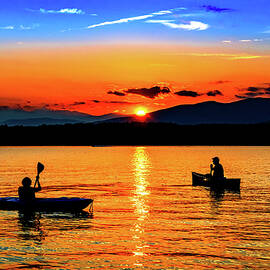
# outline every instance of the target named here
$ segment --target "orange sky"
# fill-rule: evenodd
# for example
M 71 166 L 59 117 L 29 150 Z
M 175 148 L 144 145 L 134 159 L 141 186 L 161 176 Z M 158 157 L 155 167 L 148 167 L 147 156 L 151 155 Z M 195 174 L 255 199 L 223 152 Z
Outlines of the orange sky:
M 235 94 L 241 95 L 245 88 L 252 87 L 261 87 L 265 84 L 270 83 L 269 56 L 250 51 L 240 53 L 232 48 L 209 48 L 184 47 L 180 45 L 168 45 L 164 44 L 154 45 L 100 45 L 93 45 L 62 47 L 33 46 L 4 49 L 0 50 L 0 94 L 0 105 L 13 106 L 17 104 L 58 109 L 65 109 L 81 111 L 97 115 L 113 112 L 126 113 L 133 113 L 138 106 L 150 111 L 185 103 L 195 103 L 207 100 L 214 100 L 226 102 L 236 100 Z M 126 93 L 124 91 L 133 88 L 148 88 L 159 85 L 169 87 L 170 93 L 150 98 L 140 95 Z M 183 90 L 198 92 L 198 97 L 188 97 L 175 95 L 174 93 Z M 213 97 L 206 95 L 207 91 L 220 90 L 224 94 Z M 107 91 L 118 91 L 126 94 L 122 96 L 108 94 Z

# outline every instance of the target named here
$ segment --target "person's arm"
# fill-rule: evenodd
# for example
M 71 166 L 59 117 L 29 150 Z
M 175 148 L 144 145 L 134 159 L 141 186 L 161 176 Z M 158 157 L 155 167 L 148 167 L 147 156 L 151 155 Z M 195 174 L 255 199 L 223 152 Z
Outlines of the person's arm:
M 210 164 L 210 174 L 212 177 L 213 168 L 213 164 Z
M 34 191 L 36 192 L 41 191 L 42 188 L 41 187 L 39 180 L 39 176 L 36 177 L 36 182 L 38 186 L 39 187 L 34 187 Z

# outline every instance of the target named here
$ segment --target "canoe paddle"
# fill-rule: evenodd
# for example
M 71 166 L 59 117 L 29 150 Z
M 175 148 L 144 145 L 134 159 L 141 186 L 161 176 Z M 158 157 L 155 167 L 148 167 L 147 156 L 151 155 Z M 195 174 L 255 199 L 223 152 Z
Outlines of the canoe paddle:
M 39 180 L 39 175 L 44 169 L 44 165 L 42 163 L 38 162 L 37 167 L 37 173 L 36 180 L 34 185 L 34 189 L 36 185 Z

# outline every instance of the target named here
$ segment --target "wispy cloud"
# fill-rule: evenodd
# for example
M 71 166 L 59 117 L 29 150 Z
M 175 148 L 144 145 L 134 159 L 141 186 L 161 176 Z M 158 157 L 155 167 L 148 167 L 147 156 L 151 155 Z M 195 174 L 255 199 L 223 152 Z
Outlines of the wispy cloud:
M 226 59 L 231 60 L 240 60 L 251 59 L 255 59 L 268 57 L 270 56 L 262 55 L 255 55 L 235 54 L 217 53 L 181 53 L 177 55 L 200 57 L 217 57 Z
M 223 40 L 222 43 L 229 44 L 233 43 L 232 42 L 231 40 Z
M 164 11 L 160 11 L 152 13 L 152 15 L 161 15 L 170 14 L 173 12 L 170 10 L 162 10 Z
M 208 12 L 217 12 L 215 13 L 229 12 L 234 11 L 233 9 L 229 8 L 220 8 L 215 6 L 207 5 L 203 5 L 202 8 L 206 10 Z
M 253 55 L 246 55 L 240 56 L 242 55 L 235 55 L 237 56 L 233 56 L 229 59 L 234 60 L 244 60 L 255 59 L 262 58 L 265 56 Z
M 83 10 L 75 8 L 64 8 L 57 10 L 48 10 L 41 8 L 38 10 L 42 13 L 60 14 L 85 14 L 85 12 Z
M 253 40 L 247 39 L 243 39 L 238 41 L 246 43 L 248 42 L 251 42 Z
M 97 24 L 91 25 L 87 27 L 89 29 L 98 27 L 108 25 L 118 24 L 132 22 L 130 21 L 135 21 L 142 20 L 153 17 L 155 15 L 141 15 L 143 16 L 139 16 L 126 18 L 121 19 L 112 21 L 108 21 Z
M 181 23 L 179 24 L 175 23 L 175 20 L 148 20 L 145 22 L 150 23 L 158 23 L 171 28 L 176 29 L 193 30 L 199 30 L 199 31 L 208 29 L 209 27 L 209 25 L 198 21 L 191 21 L 188 23 L 184 23 L 186 24 Z
M 189 21 L 185 23 L 177 23 L 175 19 L 171 20 L 154 20 L 154 17 L 160 16 L 164 16 L 168 17 L 175 16 L 177 12 L 186 10 L 186 8 L 182 7 L 178 8 L 176 8 L 165 10 L 158 11 L 143 15 L 130 17 L 122 18 L 115 20 L 106 21 L 99 23 L 90 25 L 85 28 L 90 29 L 91 29 L 108 25 L 127 23 L 137 21 L 143 21 L 147 23 L 158 23 L 174 29 L 195 30 L 205 30 L 209 28 L 209 25 L 199 21 Z M 186 14 L 182 14 L 183 16 Z
M 90 29 L 107 25 L 119 24 L 124 23 L 128 23 L 128 22 L 144 20 L 155 17 L 156 16 L 160 16 L 165 15 L 172 14 L 175 9 L 171 9 L 169 10 L 165 10 L 159 11 L 144 15 L 131 17 L 124 18 L 116 20 L 101 22 L 103 23 L 94 24 L 87 27 L 89 29 Z
M 34 12 L 38 12 L 44 14 L 68 14 L 75 15 L 85 15 L 83 14 L 94 16 L 99 16 L 95 13 L 87 13 L 84 11 L 80 9 L 76 8 L 64 8 L 57 10 L 52 10 L 41 8 L 37 10 L 28 8 L 25 8 L 26 11 Z
M 234 40 L 235 41 L 229 40 L 225 40 L 221 41 L 222 43 L 227 44 L 232 44 L 237 42 L 244 43 L 259 42 L 261 42 L 265 40 L 260 38 L 255 38 L 253 39 L 248 39 Z
M 178 11 L 187 10 L 187 8 L 183 7 L 180 7 L 171 9 L 169 10 L 173 11 Z
M 13 25 L 7 26 L 0 26 L 0 30 L 31 30 L 36 28 L 40 26 L 39 24 L 33 24 L 29 26 L 22 25 L 18 26 L 11 26 Z
M 16 27 L 9 25 L 11 26 L 0 26 L 0 30 L 14 30 L 15 28 Z
M 21 25 L 19 27 L 20 30 L 32 30 L 38 28 L 40 25 L 36 23 L 29 26 Z
M 246 43 L 251 42 L 259 42 L 264 40 L 262 39 L 243 39 L 238 41 Z

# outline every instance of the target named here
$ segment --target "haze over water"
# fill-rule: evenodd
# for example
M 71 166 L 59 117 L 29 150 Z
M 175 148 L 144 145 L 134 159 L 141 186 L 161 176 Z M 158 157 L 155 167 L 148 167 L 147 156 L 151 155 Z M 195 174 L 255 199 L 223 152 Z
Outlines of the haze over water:
M 184 147 L 179 147 L 0 147 L 0 154 L 0 197 L 17 196 L 17 189 L 23 177 L 28 176 L 35 179 L 37 161 L 43 162 L 45 169 L 41 174 L 40 181 L 43 189 L 36 197 L 81 197 L 94 199 L 94 217 L 64 213 L 36 213 L 29 217 L 14 211 L 0 211 L 0 269 L 174 269 L 270 269 L 270 179 L 270 147 Z M 241 177 L 241 193 L 227 192 L 223 194 L 211 193 L 209 189 L 202 187 L 192 187 L 191 182 L 191 171 L 209 173 L 209 165 L 213 156 L 219 156 L 227 177 Z

